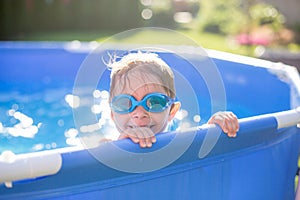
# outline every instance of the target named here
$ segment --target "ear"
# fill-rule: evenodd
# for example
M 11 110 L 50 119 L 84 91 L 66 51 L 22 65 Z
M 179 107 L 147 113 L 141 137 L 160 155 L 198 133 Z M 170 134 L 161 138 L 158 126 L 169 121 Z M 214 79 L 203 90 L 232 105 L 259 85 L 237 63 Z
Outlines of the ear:
M 170 121 L 175 117 L 176 113 L 180 110 L 181 104 L 180 102 L 175 102 L 171 107 L 168 119 L 168 121 Z

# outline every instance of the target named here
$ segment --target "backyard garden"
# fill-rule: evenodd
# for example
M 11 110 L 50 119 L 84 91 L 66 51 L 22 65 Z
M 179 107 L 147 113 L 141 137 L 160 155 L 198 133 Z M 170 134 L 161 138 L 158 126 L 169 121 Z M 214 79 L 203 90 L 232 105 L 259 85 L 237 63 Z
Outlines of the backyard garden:
M 210 49 L 247 56 L 260 58 L 295 66 L 300 72 L 300 24 L 296 22 L 288 22 L 286 17 L 277 6 L 265 2 L 261 0 L 219 0 L 215 1 L 193 0 L 91 0 L 85 1 L 81 0 L 0 0 L 0 41 L 4 43 L 13 41 L 20 42 L 72 42 L 76 43 L 85 42 L 101 43 L 106 41 L 120 43 L 140 43 L 181 45 L 176 34 L 171 33 L 175 31 L 189 38 L 198 45 L 206 49 Z M 145 31 L 123 37 L 121 41 L 114 36 L 119 33 L 134 29 L 146 27 Z M 155 27 L 172 31 L 161 32 L 155 31 Z
M 175 30 L 189 37 L 202 47 L 249 56 L 259 57 L 264 50 L 276 50 L 293 54 L 300 54 L 300 24 L 287 24 L 285 16 L 274 6 L 260 1 L 225 0 L 211 1 L 187 0 L 142 0 L 138 1 L 132 0 L 123 1 L 119 0 L 88 1 L 53 0 L 35 1 L 37 0 L 11 1 L 5 0 L 0 2 L 0 23 L 1 27 L 0 40 L 37 41 L 96 41 L 101 42 L 120 32 L 135 28 L 146 27 L 160 27 Z M 163 44 L 168 40 L 172 40 L 172 36 L 167 34 L 158 36 L 150 32 L 144 32 L 145 35 L 135 35 L 128 37 L 126 41 L 138 43 L 141 38 L 150 37 L 150 42 Z

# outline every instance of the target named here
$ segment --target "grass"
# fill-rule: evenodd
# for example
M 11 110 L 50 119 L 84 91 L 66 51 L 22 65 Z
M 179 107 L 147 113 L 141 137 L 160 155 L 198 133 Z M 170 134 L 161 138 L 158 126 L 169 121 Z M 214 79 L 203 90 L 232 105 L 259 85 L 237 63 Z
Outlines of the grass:
M 200 46 L 204 48 L 211 49 L 233 53 L 238 54 L 250 56 L 254 56 L 253 53 L 254 47 L 237 46 L 233 41 L 222 35 L 201 32 L 197 32 L 189 30 L 171 31 L 165 31 L 147 30 L 142 32 L 138 32 L 134 34 L 130 34 L 122 33 L 122 36 L 127 35 L 125 37 L 113 36 L 110 38 L 105 37 L 101 37 L 97 38 L 97 41 L 101 42 L 106 39 L 111 42 L 128 43 L 136 43 L 157 44 L 183 45 L 196 45 Z
M 154 29 L 149 29 L 148 27 L 147 31 L 140 32 L 136 32 L 106 31 L 108 30 L 100 31 L 62 31 L 48 32 L 26 33 L 21 33 L 11 38 L 12 40 L 33 41 L 71 41 L 75 40 L 84 41 L 95 41 L 102 42 L 106 41 L 120 43 L 131 43 L 164 44 L 181 45 L 186 43 L 190 44 L 193 43 L 205 48 L 217 50 L 231 53 L 255 57 L 255 46 L 245 46 L 237 45 L 233 38 L 227 37 L 223 35 L 204 32 L 199 31 L 190 29 L 184 29 L 176 31 L 154 31 Z M 274 49 L 278 48 L 279 50 L 283 48 L 287 49 L 291 52 L 296 53 L 300 53 L 300 45 L 295 43 L 290 43 L 289 45 L 281 46 L 275 46 L 271 47 Z
M 252 56 L 253 54 L 253 47 L 245 46 L 240 46 L 236 44 L 233 38 L 229 38 L 225 36 L 216 34 L 213 34 L 205 32 L 185 31 L 183 31 L 183 33 L 192 38 L 203 47 L 205 48 L 217 50 L 234 53 L 239 54 Z
M 100 31 L 91 31 L 87 32 L 79 31 L 68 31 L 46 32 L 42 32 L 30 34 L 26 34 L 20 35 L 14 38 L 14 40 L 31 41 L 71 41 L 75 40 L 84 41 L 93 41 L 104 42 L 104 41 L 120 43 L 134 43 L 157 44 L 169 44 L 174 45 L 191 44 L 195 45 L 196 44 L 204 48 L 212 49 L 222 51 L 249 56 L 253 56 L 253 47 L 239 46 L 233 43 L 233 41 L 222 35 L 208 33 L 202 32 L 198 32 L 190 30 L 168 31 L 157 31 L 148 29 L 150 30 L 139 32 L 134 32 Z
M 109 35 L 113 34 L 113 32 L 107 31 L 102 32 L 96 31 L 56 31 L 54 32 L 38 32 L 34 33 L 20 34 L 14 37 L 13 40 L 32 41 L 71 41 L 75 40 L 84 41 L 90 41 L 97 40 L 97 38 L 105 38 L 109 37 Z

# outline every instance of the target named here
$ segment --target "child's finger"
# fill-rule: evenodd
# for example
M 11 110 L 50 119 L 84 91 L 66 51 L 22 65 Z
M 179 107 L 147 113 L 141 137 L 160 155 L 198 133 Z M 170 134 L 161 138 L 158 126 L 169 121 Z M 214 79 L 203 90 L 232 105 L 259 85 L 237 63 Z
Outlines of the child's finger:
M 156 138 L 154 132 L 153 134 L 152 130 L 150 130 L 151 132 L 150 137 L 148 139 L 148 147 L 152 147 L 152 144 L 156 142 Z
M 222 128 L 223 132 L 227 133 L 228 132 L 226 124 L 226 121 L 224 119 L 224 115 L 223 117 L 221 113 L 219 113 L 215 115 L 208 121 L 208 124 L 216 124 Z
M 139 144 L 141 148 L 150 147 L 152 146 L 152 142 L 153 144 L 156 140 L 155 135 L 150 128 L 146 127 L 134 127 L 136 128 L 131 128 L 126 130 L 127 134 L 135 143 L 139 143 Z
M 231 132 L 235 133 L 239 130 L 239 126 L 238 119 L 232 112 L 229 112 L 228 116 L 231 129 Z
M 141 148 L 145 148 L 146 147 L 146 143 L 144 134 L 143 133 L 140 129 L 136 128 L 131 128 L 133 129 L 129 129 L 131 137 L 133 137 L 130 139 L 134 139 L 135 138 L 137 142 L 134 143 L 139 143 L 139 144 Z
M 236 137 L 237 132 L 239 129 L 239 125 L 237 117 L 232 113 L 230 112 L 229 111 L 226 117 L 226 123 L 228 131 L 228 136 L 231 137 Z
M 229 137 L 235 137 L 237 132 L 239 128 L 238 120 L 236 116 L 231 112 L 218 112 L 207 122 L 210 124 L 215 124 L 219 125 L 222 129 Z
M 146 127 L 140 127 L 139 131 L 140 129 L 140 131 L 143 135 L 143 139 L 146 147 L 152 147 L 153 140 L 153 136 L 155 139 L 155 135 L 150 128 Z
M 126 130 L 120 134 L 119 139 L 123 139 L 127 138 L 131 139 L 134 143 L 139 143 L 140 141 L 138 137 L 136 135 L 134 131 L 130 130 L 126 129 L 128 130 Z

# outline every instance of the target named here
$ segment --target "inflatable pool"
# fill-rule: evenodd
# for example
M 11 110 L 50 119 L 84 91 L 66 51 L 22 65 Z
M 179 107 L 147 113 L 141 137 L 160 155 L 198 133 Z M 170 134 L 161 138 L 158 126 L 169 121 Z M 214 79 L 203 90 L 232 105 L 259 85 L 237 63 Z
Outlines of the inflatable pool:
M 80 80 L 79 69 L 84 74 L 83 66 L 92 60 L 102 61 L 99 55 L 86 59 L 90 54 L 93 44 L 88 43 L 42 43 L 0 42 L 0 195 L 0 199 L 187 199 L 203 199 L 284 200 L 295 199 L 295 184 L 300 142 L 300 130 L 297 126 L 300 122 L 300 81 L 298 72 L 295 68 L 278 63 L 213 51 L 208 51 L 208 57 L 215 67 L 213 77 L 204 77 L 211 74 L 204 67 L 197 77 L 197 70 L 189 65 L 204 65 L 207 61 L 197 54 L 197 48 L 191 47 L 184 51 L 187 61 L 169 52 L 156 52 L 171 65 L 178 75 L 178 91 L 184 108 L 192 119 L 187 129 L 157 135 L 157 141 L 151 149 L 141 149 L 127 139 L 113 142 L 103 142 L 88 148 L 81 144 L 80 136 L 85 134 L 78 131 L 74 119 L 89 118 L 80 116 L 74 110 L 79 109 L 76 104 L 76 84 Z M 232 110 L 240 118 L 240 129 L 236 138 L 228 138 L 216 125 L 203 126 L 212 113 L 220 109 Z M 97 94 L 105 95 L 109 85 L 109 71 L 102 67 L 101 77 L 93 91 L 93 101 L 96 105 Z M 221 87 L 223 94 L 213 92 L 216 87 Z M 97 120 L 91 117 L 91 121 L 100 122 L 101 115 Z M 85 125 L 85 129 L 93 130 L 92 126 Z M 89 136 L 93 136 L 93 131 L 86 131 Z M 91 81 L 94 76 L 85 74 Z M 86 102 L 81 97 L 80 106 Z M 191 103 L 195 98 L 197 105 Z M 190 91 L 192 95 L 185 95 Z

